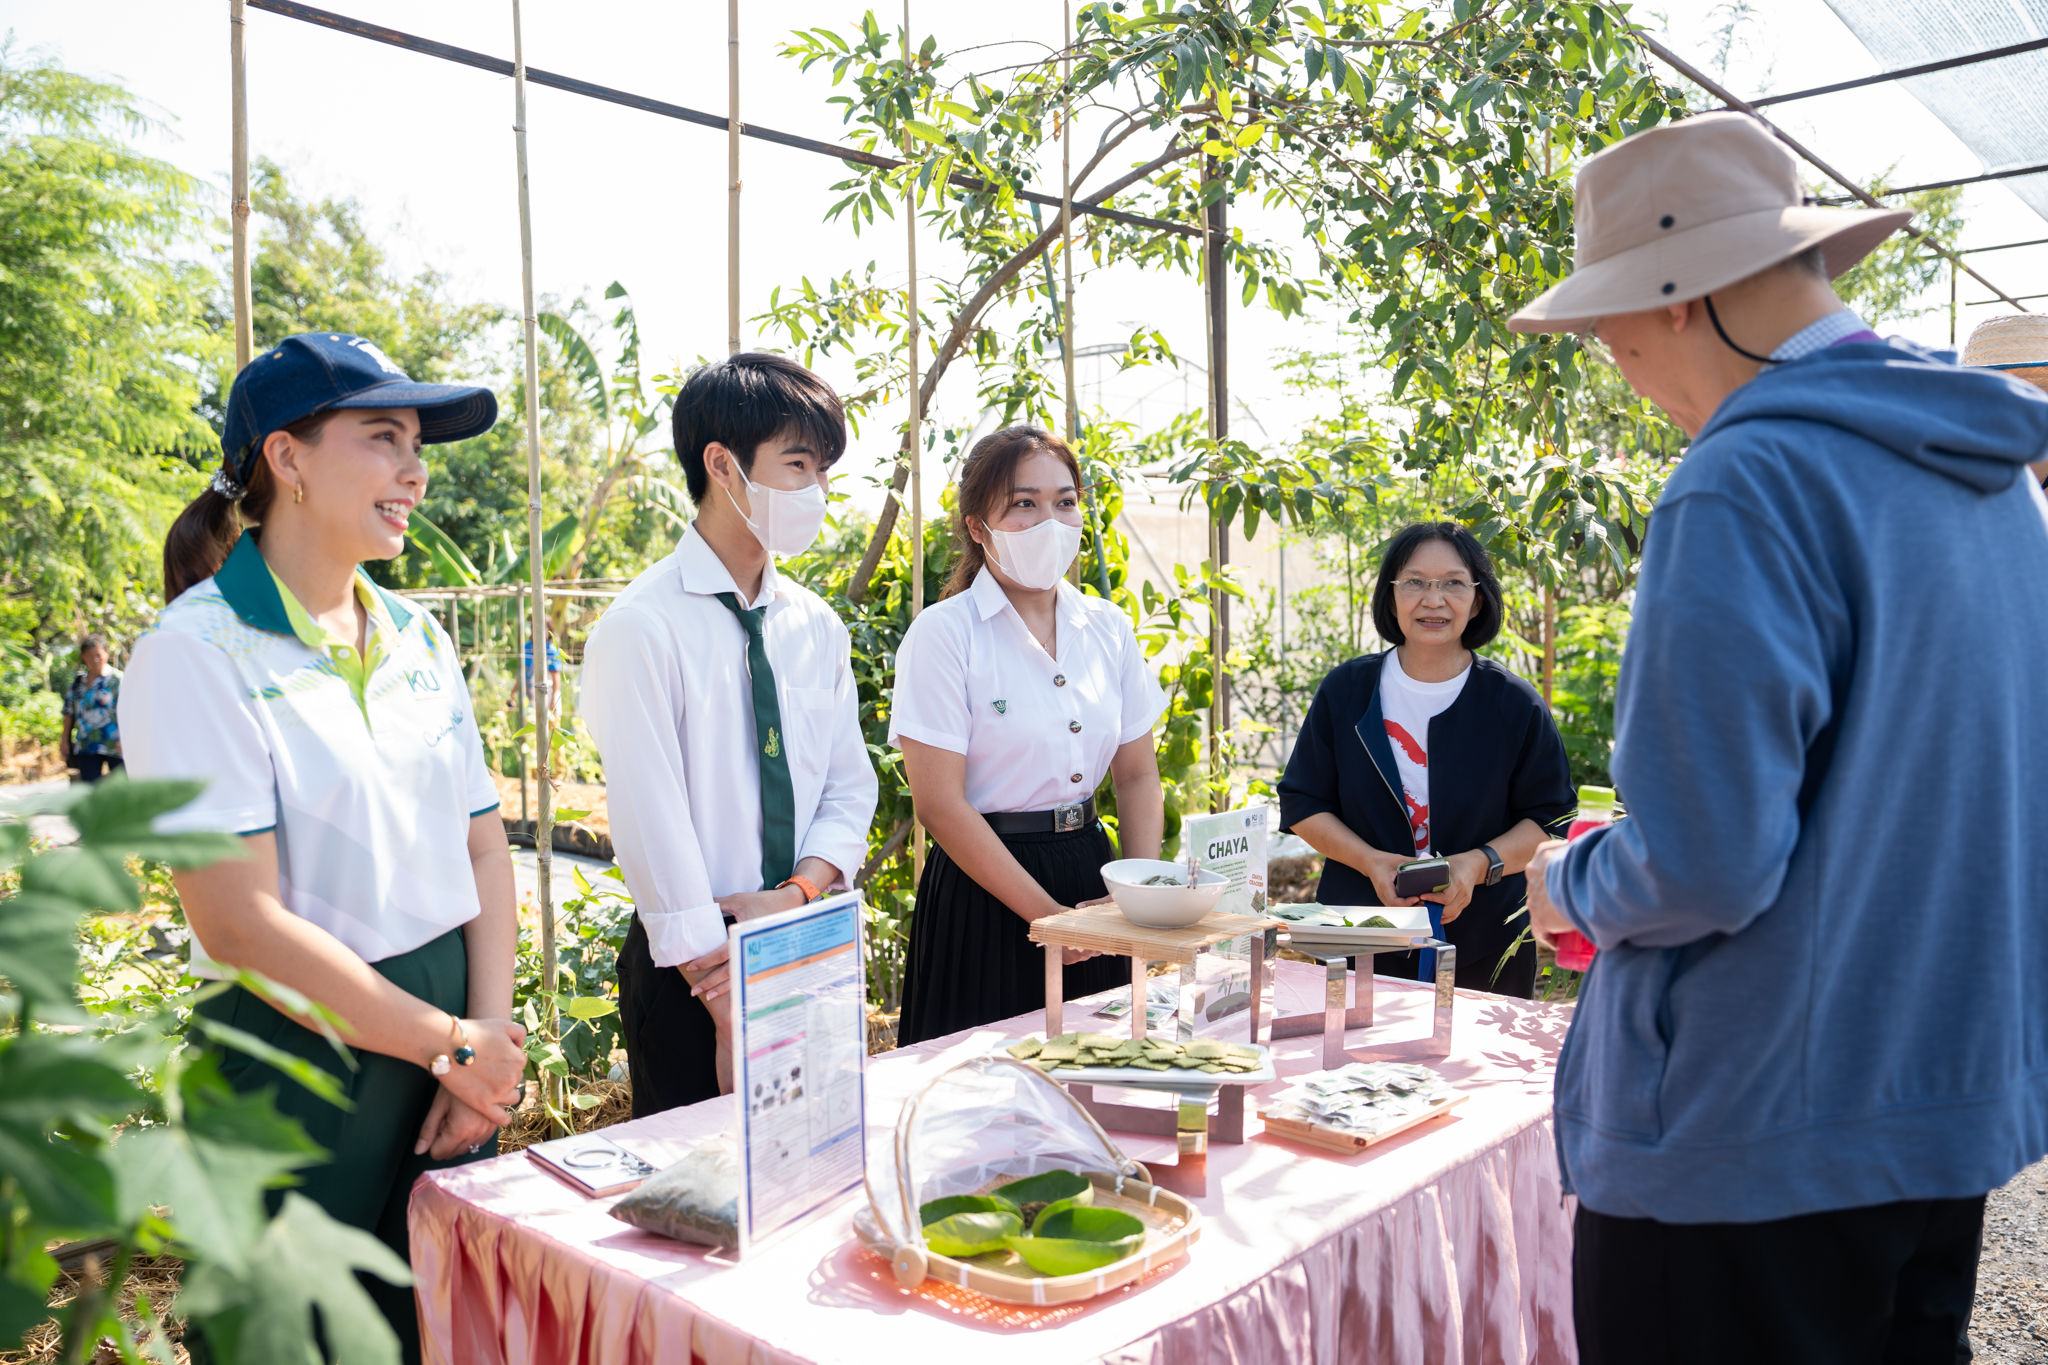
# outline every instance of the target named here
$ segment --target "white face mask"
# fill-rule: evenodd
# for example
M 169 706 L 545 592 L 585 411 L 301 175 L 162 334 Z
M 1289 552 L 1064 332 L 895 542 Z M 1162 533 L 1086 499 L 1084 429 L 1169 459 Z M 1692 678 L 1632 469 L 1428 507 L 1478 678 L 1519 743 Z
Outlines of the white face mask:
M 815 540 L 828 506 L 825 490 L 814 482 L 799 490 L 782 490 L 753 483 L 743 471 L 738 471 L 748 490 L 754 514 L 739 513 L 760 544 L 774 556 L 794 556 L 807 550 Z M 727 494 L 736 511 L 740 511 L 728 488 Z
M 1082 529 L 1052 517 L 1027 530 L 1015 532 L 986 527 L 994 542 L 991 551 L 1001 569 L 1021 587 L 1040 591 L 1053 588 L 1064 575 L 1077 556 L 1082 540 Z

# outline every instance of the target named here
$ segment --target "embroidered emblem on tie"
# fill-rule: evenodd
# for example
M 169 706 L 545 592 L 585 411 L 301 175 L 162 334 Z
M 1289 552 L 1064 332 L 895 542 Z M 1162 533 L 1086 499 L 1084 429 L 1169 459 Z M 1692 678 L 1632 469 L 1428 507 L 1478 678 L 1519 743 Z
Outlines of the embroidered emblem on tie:
M 996 700 L 992 703 L 995 710 L 998 714 L 1005 714 L 1007 705 L 1006 700 Z
M 764 755 L 772 759 L 780 756 L 781 748 L 777 730 L 771 726 L 768 730 L 767 740 L 763 750 Z

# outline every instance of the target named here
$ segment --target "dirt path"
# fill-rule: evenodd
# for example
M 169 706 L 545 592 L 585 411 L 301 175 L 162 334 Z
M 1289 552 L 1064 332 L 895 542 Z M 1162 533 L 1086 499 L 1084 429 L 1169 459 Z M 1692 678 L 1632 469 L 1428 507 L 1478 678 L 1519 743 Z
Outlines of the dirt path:
M 2005 1187 L 1991 1194 L 1987 1206 L 1984 1243 L 1970 1334 L 1978 1365 L 2048 1365 L 2048 1160 L 2025 1169 Z

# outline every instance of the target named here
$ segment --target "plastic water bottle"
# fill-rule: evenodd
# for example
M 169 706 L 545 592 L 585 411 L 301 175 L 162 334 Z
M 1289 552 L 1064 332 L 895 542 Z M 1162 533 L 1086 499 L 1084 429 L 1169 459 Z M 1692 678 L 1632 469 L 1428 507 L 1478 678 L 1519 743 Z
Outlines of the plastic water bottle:
M 1594 786 L 1581 786 L 1578 793 L 1579 807 L 1577 815 L 1568 831 L 1567 838 L 1574 840 L 1591 830 L 1612 824 L 1623 812 L 1618 805 L 1614 789 Z M 1576 930 L 1566 930 L 1557 935 L 1555 941 L 1556 963 L 1562 969 L 1581 972 L 1589 970 L 1597 950 L 1596 946 Z

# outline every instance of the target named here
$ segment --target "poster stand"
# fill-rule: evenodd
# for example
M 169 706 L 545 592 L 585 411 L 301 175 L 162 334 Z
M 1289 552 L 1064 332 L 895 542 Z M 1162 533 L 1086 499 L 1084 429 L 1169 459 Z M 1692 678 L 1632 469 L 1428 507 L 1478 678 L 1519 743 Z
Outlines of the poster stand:
M 805 1223 L 864 1186 L 866 1155 L 864 1115 L 865 1022 L 863 898 L 856 890 L 780 914 L 736 923 L 728 930 L 733 984 L 732 1067 L 741 1163 L 738 1217 L 738 1256 L 742 1259 L 763 1243 Z

